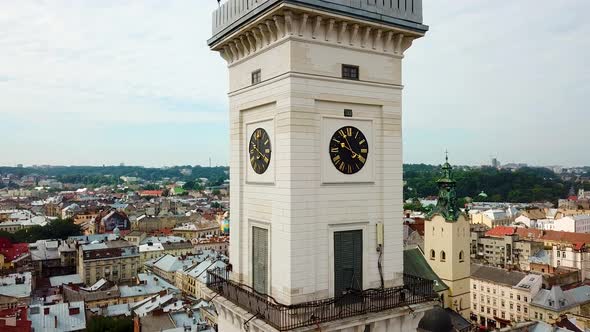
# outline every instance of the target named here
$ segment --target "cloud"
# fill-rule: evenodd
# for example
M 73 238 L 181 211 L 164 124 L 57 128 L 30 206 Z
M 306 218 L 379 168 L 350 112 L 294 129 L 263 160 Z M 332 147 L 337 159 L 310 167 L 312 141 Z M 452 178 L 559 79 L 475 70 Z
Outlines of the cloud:
M 211 33 L 211 12 L 218 6 L 215 1 L 104 0 L 100 1 L 21 0 L 1 2 L 0 12 L 0 131 L 7 137 L 19 137 L 18 143 L 0 142 L 0 155 L 7 156 L 1 163 L 121 162 L 128 159 L 138 163 L 198 163 L 206 155 L 225 163 L 229 156 L 227 100 L 228 78 L 225 62 L 205 44 Z M 447 147 L 456 163 L 479 164 L 488 162 L 489 155 L 497 155 L 502 162 L 517 161 L 542 164 L 590 164 L 590 158 L 581 153 L 590 137 L 586 125 L 590 70 L 586 63 L 590 55 L 590 24 L 584 16 L 590 9 L 590 2 L 585 0 L 555 1 L 424 0 L 425 22 L 431 28 L 425 37 L 415 42 L 404 60 L 404 161 L 438 163 Z M 60 149 L 66 139 L 61 133 L 84 136 L 85 149 L 77 149 L 71 141 L 67 152 Z M 154 156 L 147 153 L 156 142 L 167 152 Z M 118 141 L 95 135 L 96 131 L 124 137 Z M 177 145 L 175 128 L 183 128 L 183 146 Z M 128 144 L 121 155 L 113 152 L 114 145 L 119 146 Z M 88 149 L 101 152 L 100 156 L 85 154 Z M 50 154 L 44 153 L 49 148 L 58 148 Z

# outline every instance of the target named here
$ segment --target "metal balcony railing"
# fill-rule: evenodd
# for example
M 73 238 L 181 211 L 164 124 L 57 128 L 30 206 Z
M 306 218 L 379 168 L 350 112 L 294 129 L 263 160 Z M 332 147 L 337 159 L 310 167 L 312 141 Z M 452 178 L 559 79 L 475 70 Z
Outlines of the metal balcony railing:
M 290 305 L 282 305 L 269 296 L 258 293 L 249 287 L 229 280 L 227 271 L 223 270 L 208 271 L 207 282 L 207 287 L 226 299 L 246 310 L 273 327 L 280 331 L 284 331 L 366 314 L 384 311 L 437 300 L 439 296 L 433 291 L 434 281 L 404 274 L 404 285 L 398 287 L 360 291 L 352 291 L 339 297 Z

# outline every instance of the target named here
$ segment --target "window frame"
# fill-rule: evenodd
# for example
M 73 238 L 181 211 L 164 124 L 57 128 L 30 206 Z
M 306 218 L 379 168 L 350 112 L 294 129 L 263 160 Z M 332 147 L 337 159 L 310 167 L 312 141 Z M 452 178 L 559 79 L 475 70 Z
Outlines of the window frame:
M 352 80 L 356 80 L 356 81 L 360 80 L 360 67 L 356 65 L 344 64 L 342 64 L 341 69 L 341 77 L 344 79 Z M 350 70 L 355 70 L 356 72 L 356 76 L 353 76 Z
M 256 85 L 260 83 L 261 83 L 262 79 L 261 74 L 261 69 L 258 69 L 251 72 L 251 85 Z

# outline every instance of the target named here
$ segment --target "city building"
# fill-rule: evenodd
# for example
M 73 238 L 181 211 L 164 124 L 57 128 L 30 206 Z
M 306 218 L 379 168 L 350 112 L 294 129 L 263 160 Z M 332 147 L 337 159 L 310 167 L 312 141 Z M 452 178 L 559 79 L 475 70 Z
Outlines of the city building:
M 86 331 L 86 319 L 84 302 L 71 302 L 69 303 L 61 303 L 49 305 L 34 305 L 29 308 L 28 312 L 28 316 L 32 324 L 32 331 L 58 332 Z
M 77 272 L 84 281 L 86 285 L 93 284 L 102 278 L 114 282 L 120 282 L 131 281 L 135 279 L 140 268 L 140 256 L 137 247 L 124 240 L 113 240 L 87 244 L 79 246 L 78 253 L 78 261 Z
M 34 288 L 34 280 L 30 272 L 25 272 L 23 273 L 18 273 L 6 275 L 0 277 L 0 310 L 29 305 L 31 301 L 32 291 Z
M 180 226 L 174 228 L 173 231 L 174 236 L 182 237 L 188 240 L 203 238 L 212 237 L 216 237 L 220 235 L 220 225 L 216 222 L 210 222 L 208 223 L 201 223 L 197 224 L 193 223 L 185 223 Z
M 439 189 L 439 196 L 437 204 L 425 221 L 424 226 L 424 252 L 428 263 L 436 274 L 449 288 L 448 295 L 442 299 L 443 306 L 451 309 L 468 319 L 470 310 L 470 269 L 471 265 L 470 248 L 470 223 L 468 217 L 458 208 L 456 193 L 456 182 L 453 178 L 452 168 L 447 159 L 442 168 L 443 176 L 437 182 Z
M 471 223 L 476 224 L 483 224 L 490 228 L 493 228 L 497 226 L 507 226 L 513 223 L 515 219 L 509 215 L 508 215 L 506 211 L 502 209 L 490 209 L 483 211 L 474 211 L 477 213 L 470 213 Z
M 561 231 L 581 233 L 590 233 L 590 215 L 575 215 L 571 216 L 566 216 L 562 218 L 554 220 L 554 231 Z
M 514 227 L 500 226 L 487 231 L 484 236 L 479 232 L 471 232 L 471 253 L 473 258 L 478 261 L 500 267 L 516 267 L 527 272 L 530 268 L 530 257 L 545 249 L 543 243 L 538 241 L 520 239 L 519 235 L 514 231 Z
M 64 275 L 76 273 L 77 259 L 77 253 L 76 246 L 68 241 L 54 240 L 38 240 L 37 242 L 29 244 L 29 249 L 33 271 L 35 276 L 48 277 L 58 275 Z
M 163 278 L 149 272 L 147 273 L 142 273 L 138 274 L 134 284 L 130 285 L 119 286 L 120 296 L 118 304 L 135 303 L 140 302 L 147 298 L 157 294 L 176 294 L 180 293 L 180 290 L 172 284 Z
M 227 0 L 213 13 L 213 36 L 208 42 L 212 50 L 219 52 L 228 65 L 231 145 L 230 168 L 231 213 L 230 230 L 232 244 L 229 249 L 232 268 L 229 274 L 208 271 L 208 287 L 219 293 L 213 300 L 219 314 L 218 323 L 220 331 L 241 331 L 246 321 L 249 329 L 266 331 L 287 330 L 329 330 L 414 331 L 424 312 L 432 308 L 433 282 L 403 274 L 402 211 L 402 169 L 401 102 L 402 90 L 401 67 L 404 51 L 428 30 L 422 23 L 422 0 L 411 0 L 398 4 L 361 0 L 353 2 L 345 0 L 266 0 L 251 2 L 246 7 L 240 0 Z M 280 316 L 281 305 L 315 305 L 318 311 L 328 310 L 336 298 L 345 303 L 352 296 L 361 296 L 372 309 L 368 313 L 351 304 L 340 310 L 344 315 L 319 315 L 290 308 Z M 377 289 L 383 301 L 375 301 L 367 293 L 369 289 Z M 261 317 L 256 315 L 260 305 L 273 311 Z M 239 301 L 233 296 L 238 289 L 249 301 Z M 270 295 L 277 303 L 260 298 L 256 293 Z M 411 310 L 405 301 L 406 296 L 412 298 Z
M 210 257 L 198 264 L 185 269 L 176 271 L 176 285 L 185 293 L 197 299 L 203 299 L 207 301 L 211 300 L 211 292 L 206 291 L 207 275 L 207 271 L 223 270 L 223 269 L 227 268 L 227 257 Z
M 590 286 L 585 285 L 564 291 L 560 286 L 554 286 L 550 289 L 541 289 L 531 301 L 531 319 L 543 321 L 552 324 L 556 323 L 562 316 L 568 314 L 579 315 L 582 310 L 588 311 L 590 300 Z
M 477 265 L 472 265 L 471 270 L 471 296 L 472 300 L 471 319 L 481 325 L 490 328 L 503 328 L 513 323 L 528 320 L 530 316 L 530 306 L 533 298 L 542 286 L 542 277 L 538 275 L 525 273 L 516 271 L 510 271 L 503 269 L 489 266 Z

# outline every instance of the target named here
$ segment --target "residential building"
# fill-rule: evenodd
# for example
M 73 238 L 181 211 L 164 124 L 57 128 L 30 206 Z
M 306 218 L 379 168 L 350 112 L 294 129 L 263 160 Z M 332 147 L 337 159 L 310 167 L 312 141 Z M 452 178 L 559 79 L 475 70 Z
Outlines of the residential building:
M 120 296 L 121 294 L 118 286 L 111 284 L 104 279 L 102 279 L 90 287 L 79 287 L 78 285 L 62 284 L 62 292 L 65 302 L 73 302 L 80 301 L 85 303 L 87 308 L 91 309 L 94 308 L 105 308 L 116 305 L 120 303 Z
M 31 257 L 31 263 L 35 276 L 48 277 L 58 275 L 64 275 L 76 273 L 77 261 L 77 253 L 76 246 L 72 243 L 66 241 L 56 240 L 38 240 L 37 242 L 29 244 L 29 249 Z
M 149 267 L 153 273 L 159 276 L 172 283 L 175 283 L 176 276 L 176 271 L 183 270 L 196 265 L 202 261 L 199 256 L 175 256 L 168 254 L 163 256 L 156 259 L 152 262 L 150 262 Z M 178 287 L 180 285 L 175 285 Z
M 442 298 L 443 307 L 450 308 L 465 317 L 469 317 L 470 307 L 470 283 L 469 279 L 471 262 L 470 251 L 470 225 L 468 217 L 462 213 L 457 204 L 456 197 L 456 184 L 452 174 L 452 166 L 448 163 L 448 156 L 443 168 L 443 177 L 437 181 L 439 189 L 439 196 L 437 204 L 425 221 L 424 226 L 424 252 L 428 263 L 436 274 L 449 288 L 448 296 Z
M 32 292 L 34 288 L 34 280 L 30 272 L 24 272 L 22 273 L 16 273 L 3 276 L 0 277 L 0 310 L 10 308 L 15 308 L 21 306 L 30 304 Z
M 176 285 L 185 293 L 197 299 L 203 299 L 207 301 L 211 300 L 211 292 L 206 291 L 207 271 L 214 271 L 219 269 L 224 270 L 227 266 L 228 257 L 211 257 L 198 264 L 185 269 L 176 271 Z
M 531 319 L 543 321 L 552 324 L 556 323 L 563 315 L 567 314 L 580 315 L 583 306 L 586 313 L 590 302 L 590 286 L 585 285 L 564 291 L 560 286 L 554 286 L 550 289 L 541 289 L 532 300 L 531 305 Z
M 471 296 L 472 302 L 471 315 L 471 319 L 481 325 L 490 328 L 502 328 L 513 323 L 528 320 L 530 316 L 530 304 L 532 299 L 540 289 L 542 284 L 542 276 L 514 271 L 510 271 L 495 267 L 480 265 L 472 265 L 471 270 Z
M 176 294 L 181 293 L 179 289 L 169 282 L 160 277 L 149 272 L 147 273 L 142 273 L 138 274 L 134 284 L 120 286 L 119 289 L 120 293 L 119 304 L 134 303 L 140 302 L 149 297 L 156 294 Z
M 573 232 L 580 233 L 590 233 L 590 215 L 575 215 L 571 216 L 566 216 L 562 218 L 554 220 L 554 230 L 559 231 Z
M 185 223 L 180 226 L 174 228 L 172 233 L 176 236 L 182 237 L 188 240 L 203 238 L 214 237 L 220 236 L 220 228 L 218 222 L 209 222 L 207 223 Z
M 86 331 L 86 315 L 84 302 L 79 302 L 61 303 L 49 305 L 34 305 L 29 308 L 28 315 L 31 322 L 33 331 L 56 332 Z
M 490 209 L 488 210 L 470 214 L 471 223 L 476 224 L 483 224 L 490 228 L 498 226 L 507 226 L 511 224 L 514 220 L 514 218 L 508 215 L 506 211 L 501 209 Z
M 573 244 L 552 245 L 552 251 L 549 251 L 550 255 L 550 264 L 555 268 L 562 267 L 566 267 L 578 269 L 580 273 L 581 280 L 590 279 L 590 253 L 584 243 L 577 243 Z
M 147 233 L 141 231 L 135 230 L 131 231 L 131 232 L 124 236 L 124 239 L 129 242 L 137 246 L 139 246 L 146 237 Z
M 6 270 L 4 269 L 15 270 L 21 272 L 29 270 L 31 261 L 29 249 L 29 245 L 26 243 L 11 243 L 9 239 L 5 238 L 0 238 L 0 270 Z
M 77 269 L 78 273 L 87 285 L 95 283 L 102 278 L 114 282 L 120 282 L 131 281 L 135 279 L 140 268 L 140 256 L 137 247 L 124 240 L 114 240 L 88 244 L 80 246 L 78 250 L 78 264 Z
M 472 257 L 478 261 L 500 267 L 517 267 L 522 270 L 526 271 L 530 269 L 529 263 L 532 256 L 544 249 L 543 242 L 528 240 L 522 240 L 514 231 L 513 227 L 500 226 L 487 231 L 483 237 L 480 232 L 472 232 L 471 237 L 471 249 Z

